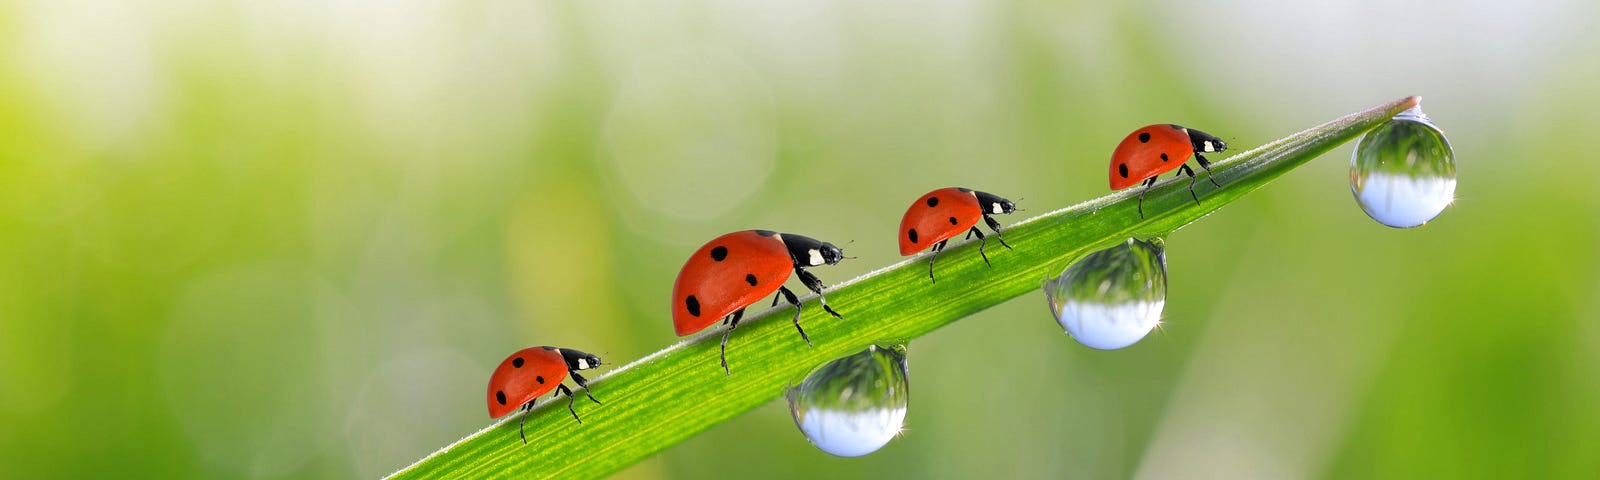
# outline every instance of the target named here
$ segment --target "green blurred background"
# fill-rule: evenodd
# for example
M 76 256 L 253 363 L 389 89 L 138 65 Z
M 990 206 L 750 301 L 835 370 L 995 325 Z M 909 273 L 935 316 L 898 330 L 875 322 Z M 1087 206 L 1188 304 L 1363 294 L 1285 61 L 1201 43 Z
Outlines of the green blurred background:
M 342 0 L 114 2 L 0 1 L 0 477 L 284 478 L 381 476 L 487 424 L 482 389 L 491 367 L 516 348 L 544 344 L 577 347 L 623 364 L 674 342 L 665 297 L 686 254 L 714 235 L 747 227 L 791 231 L 849 245 L 854 260 L 816 272 L 832 284 L 899 260 L 891 232 L 909 200 L 936 187 L 963 185 L 1009 196 L 1034 215 L 1105 194 L 1109 150 L 1134 127 L 1172 121 L 1220 135 L 1239 151 L 1359 109 L 1415 93 L 1457 148 L 1459 201 L 1431 225 L 1394 231 L 1365 218 L 1348 191 L 1348 144 L 1169 238 L 1170 291 L 1163 329 L 1125 351 L 1094 351 L 1070 341 L 1046 312 L 1043 294 L 1024 296 L 915 341 L 911 348 L 912 400 L 905 435 L 870 457 L 839 460 L 806 444 L 779 400 L 621 472 L 619 478 L 1328 477 L 1594 477 L 1600 470 L 1600 290 L 1596 275 L 1600 211 L 1593 132 L 1600 131 L 1600 3 L 1370 1 L 1288 6 L 1275 2 L 1018 2 Z

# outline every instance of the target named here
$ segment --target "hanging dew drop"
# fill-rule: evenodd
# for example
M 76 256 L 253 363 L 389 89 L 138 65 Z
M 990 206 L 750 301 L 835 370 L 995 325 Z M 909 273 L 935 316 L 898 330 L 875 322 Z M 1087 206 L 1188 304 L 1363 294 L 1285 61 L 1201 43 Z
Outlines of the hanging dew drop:
M 1052 315 L 1071 337 L 1087 347 L 1104 350 L 1120 349 L 1138 342 L 1159 324 L 1165 301 L 1166 287 L 1166 266 L 1162 239 L 1158 238 L 1146 242 L 1130 238 L 1127 242 L 1108 249 L 1092 253 L 1068 266 L 1059 277 L 1046 283 L 1044 288 Z
M 797 386 L 792 387 L 786 394 L 796 424 L 809 441 L 823 451 L 839 457 L 857 457 L 878 451 L 902 431 L 909 398 L 905 346 L 880 347 L 872 346 L 865 351 L 832 361 L 814 370 Z
M 1351 188 L 1356 200 L 1367 215 L 1382 224 L 1397 228 L 1410 228 L 1423 225 L 1441 213 L 1455 199 L 1456 177 L 1453 151 L 1443 132 L 1417 106 L 1406 110 L 1362 137 L 1355 148 L 1350 169 Z

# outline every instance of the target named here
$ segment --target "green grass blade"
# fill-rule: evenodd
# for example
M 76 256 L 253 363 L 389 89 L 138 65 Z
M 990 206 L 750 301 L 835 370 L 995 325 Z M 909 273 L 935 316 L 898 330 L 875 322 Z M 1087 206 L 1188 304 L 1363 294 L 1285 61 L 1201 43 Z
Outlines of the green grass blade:
M 597 477 L 616 471 L 782 395 L 787 385 L 821 363 L 856 352 L 879 341 L 906 341 L 1007 300 L 1039 290 L 1042 280 L 1054 276 L 1073 259 L 1129 238 L 1166 235 L 1261 187 L 1282 174 L 1379 125 L 1421 100 L 1409 97 L 1361 111 L 1216 162 L 1211 169 L 1221 189 L 1202 179 L 1193 185 L 1202 202 L 1198 206 L 1189 195 L 1189 178 L 1171 179 L 1156 185 L 1145 198 L 1143 219 L 1136 213 L 1137 187 L 1019 222 L 1006 228 L 1003 235 L 1015 249 L 1010 252 L 992 242 L 989 268 L 978 256 L 976 241 L 953 246 L 940 255 L 937 284 L 928 282 L 926 253 L 881 269 L 828 289 L 829 302 L 846 317 L 837 321 L 823 312 L 814 298 L 807 299 L 802 321 L 815 344 L 809 349 L 801 342 L 789 320 L 793 311 L 785 306 L 748 316 L 730 342 L 728 353 L 732 376 L 725 376 L 717 360 L 721 328 L 713 328 L 590 381 L 603 406 L 577 400 L 583 424 L 572 421 L 564 398 L 539 404 L 527 419 L 528 446 L 518 438 L 518 415 L 509 416 L 391 475 L 395 478 Z M 1100 171 L 1102 157 L 1080 160 Z M 667 322 L 667 310 L 663 301 L 662 322 Z

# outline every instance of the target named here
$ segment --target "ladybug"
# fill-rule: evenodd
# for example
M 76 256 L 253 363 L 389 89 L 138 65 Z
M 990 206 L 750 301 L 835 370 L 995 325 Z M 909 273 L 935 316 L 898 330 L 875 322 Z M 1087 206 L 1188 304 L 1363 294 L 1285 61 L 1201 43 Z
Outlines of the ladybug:
M 524 348 L 508 356 L 494 371 L 489 381 L 487 391 L 487 402 L 490 418 L 499 418 L 515 411 L 520 406 L 523 411 L 531 410 L 536 398 L 555 389 L 557 393 L 551 398 L 559 398 L 563 393 L 569 397 L 569 411 L 581 423 L 573 407 L 575 396 L 562 382 L 569 375 L 585 392 L 589 399 L 600 404 L 590 393 L 586 379 L 576 371 L 597 368 L 602 363 L 597 356 L 576 350 L 546 346 Z M 527 419 L 526 414 L 519 424 L 519 433 L 522 433 L 522 425 Z M 522 434 L 523 443 L 527 443 L 526 436 Z
M 1141 191 L 1138 210 L 1142 219 L 1142 201 L 1146 192 L 1155 184 L 1158 175 L 1176 169 L 1192 179 L 1189 190 L 1198 205 L 1198 197 L 1194 191 L 1194 184 L 1197 178 L 1193 170 L 1185 163 L 1192 152 L 1200 166 L 1210 175 L 1210 162 L 1201 154 L 1225 151 L 1228 145 L 1219 138 L 1203 132 L 1172 124 L 1159 124 L 1143 127 L 1129 134 L 1117 147 L 1112 156 L 1109 168 L 1110 189 L 1119 190 L 1144 182 L 1145 190 Z M 1208 175 L 1208 179 L 1220 188 L 1213 176 Z
M 924 195 L 911 204 L 902 219 L 898 233 L 901 255 L 911 255 L 931 247 L 934 254 L 930 256 L 929 275 L 933 280 L 933 265 L 938 253 L 944 248 L 950 238 L 965 231 L 967 239 L 975 235 L 980 239 L 980 254 L 988 265 L 989 261 L 984 251 L 986 239 L 976 225 L 981 218 L 994 233 L 996 237 L 1006 249 L 1012 249 L 1000 235 L 1000 224 L 990 215 L 1013 213 L 1017 209 L 1013 202 L 989 193 L 958 187 L 951 187 L 932 191 Z
M 700 247 L 686 262 L 676 278 L 672 295 L 672 315 L 676 334 L 685 336 L 698 332 L 720 319 L 729 327 L 722 337 L 721 365 L 729 375 L 726 357 L 726 345 L 730 332 L 736 328 L 746 307 L 775 292 L 773 307 L 782 299 L 796 307 L 792 322 L 809 347 L 811 341 L 799 324 L 801 303 L 793 292 L 783 285 L 792 271 L 808 289 L 818 295 L 826 312 L 837 318 L 843 318 L 822 299 L 823 283 L 805 268 L 837 264 L 844 258 L 840 248 L 832 244 L 801 235 L 762 230 L 745 230 L 720 236 Z

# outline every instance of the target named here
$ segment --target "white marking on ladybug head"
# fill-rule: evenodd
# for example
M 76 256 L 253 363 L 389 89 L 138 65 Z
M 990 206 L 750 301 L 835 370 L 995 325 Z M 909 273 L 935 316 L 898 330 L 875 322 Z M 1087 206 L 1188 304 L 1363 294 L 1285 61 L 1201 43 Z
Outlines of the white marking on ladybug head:
M 582 370 L 590 368 L 587 359 L 583 358 L 579 358 L 577 361 L 579 370 Z
M 1208 140 L 1203 142 L 1204 152 L 1215 152 L 1215 145 L 1210 141 Z
M 994 203 L 992 206 L 993 214 L 1003 214 L 1004 210 L 1001 203 Z
M 809 255 L 809 264 L 812 266 L 818 266 L 823 265 L 825 261 L 819 249 L 812 249 L 808 251 Z

